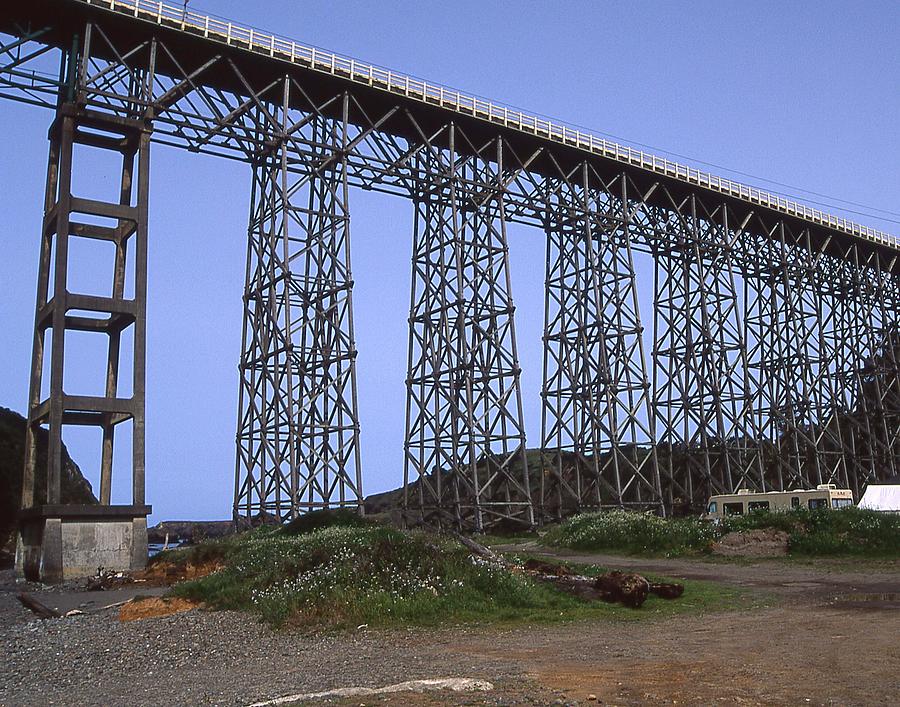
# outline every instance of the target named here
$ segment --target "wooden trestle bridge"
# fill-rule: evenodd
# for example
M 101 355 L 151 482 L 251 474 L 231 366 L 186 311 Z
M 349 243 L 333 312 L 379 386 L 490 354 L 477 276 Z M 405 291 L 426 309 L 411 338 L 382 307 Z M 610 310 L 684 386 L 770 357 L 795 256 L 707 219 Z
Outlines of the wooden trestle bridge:
M 61 433 L 65 425 L 97 425 L 103 430 L 100 500 L 109 505 L 114 432 L 121 423 L 133 426 L 133 505 L 144 505 L 145 327 L 150 152 L 157 142 L 247 162 L 253 175 L 240 370 L 234 509 L 236 518 L 289 517 L 314 508 L 360 505 L 362 497 L 349 235 L 351 186 L 405 196 L 415 211 L 404 476 L 410 519 L 480 529 L 504 517 L 530 525 L 575 509 L 627 507 L 668 511 L 735 488 L 778 489 L 833 483 L 859 491 L 869 480 L 900 474 L 900 244 L 894 237 L 771 194 L 610 142 L 588 132 L 296 42 L 152 0 L 31 0 L 0 5 L 0 95 L 54 110 L 36 307 L 29 429 L 50 429 L 49 467 L 38 469 L 32 433 L 23 506 L 32 507 L 35 474 L 48 474 L 48 505 L 59 502 Z M 508 260 L 507 222 L 530 224 L 546 233 L 546 310 L 541 455 L 527 454 Z M 77 330 L 108 337 L 106 393 L 94 398 L 62 389 L 65 333 Z M 117 255 L 108 298 L 67 290 L 68 242 L 75 237 L 113 242 Z M 74 146 L 121 155 L 121 190 L 113 202 L 98 202 L 71 192 Z M 634 253 L 652 255 L 654 311 L 639 312 Z M 133 341 L 133 365 L 121 371 L 120 348 L 125 335 Z M 130 397 L 119 396 L 121 376 L 131 376 Z

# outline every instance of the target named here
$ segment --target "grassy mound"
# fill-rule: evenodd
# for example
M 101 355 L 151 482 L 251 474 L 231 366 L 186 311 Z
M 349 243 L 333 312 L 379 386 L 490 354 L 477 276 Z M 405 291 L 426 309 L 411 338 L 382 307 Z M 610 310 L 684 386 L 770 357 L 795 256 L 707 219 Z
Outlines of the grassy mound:
M 544 541 L 551 545 L 585 551 L 609 551 L 629 554 L 677 556 L 709 552 L 712 543 L 729 532 L 769 528 L 785 531 L 789 536 L 790 554 L 796 556 L 825 556 L 852 555 L 877 557 L 900 556 L 900 515 L 883 513 L 857 508 L 837 509 L 799 509 L 781 513 L 757 512 L 729 518 L 719 526 L 695 517 L 664 519 L 652 515 L 621 511 L 585 514 L 573 517 L 548 532 Z
M 373 521 L 361 516 L 353 510 L 337 508 L 339 509 L 323 509 L 303 514 L 281 527 L 280 532 L 287 535 L 300 535 L 305 534 L 328 527 L 365 527 L 373 525 Z
M 724 527 L 728 531 L 772 527 L 789 533 L 790 552 L 794 555 L 817 556 L 854 555 L 880 557 L 889 556 L 900 556 L 900 515 L 850 507 L 842 510 L 823 509 L 807 510 L 802 508 L 783 513 L 756 513 L 728 519 Z
M 536 586 L 523 577 L 484 562 L 473 561 L 462 546 L 447 540 L 376 526 L 362 527 L 332 526 L 300 535 L 262 530 L 236 537 L 228 551 L 223 570 L 198 580 L 177 585 L 176 595 L 202 601 L 216 608 L 253 610 L 272 624 L 355 626 L 360 624 L 429 623 L 448 615 L 461 619 L 503 614 L 505 610 L 557 608 L 566 602 L 566 597 Z
M 210 549 L 199 551 L 200 546 L 175 552 L 200 553 L 206 561 L 213 556 L 224 566 L 212 574 L 175 585 L 173 592 L 176 596 L 206 603 L 213 608 L 252 611 L 274 626 L 311 627 L 341 627 L 439 624 L 472 621 L 542 621 L 592 617 L 631 618 L 632 610 L 599 602 L 588 603 L 494 563 L 475 558 L 456 540 L 369 524 L 362 527 L 332 526 L 297 536 L 263 528 L 209 544 Z M 718 607 L 733 599 L 717 587 L 695 583 L 689 589 L 690 599 L 670 602 L 654 598 L 637 614 L 647 616 Z

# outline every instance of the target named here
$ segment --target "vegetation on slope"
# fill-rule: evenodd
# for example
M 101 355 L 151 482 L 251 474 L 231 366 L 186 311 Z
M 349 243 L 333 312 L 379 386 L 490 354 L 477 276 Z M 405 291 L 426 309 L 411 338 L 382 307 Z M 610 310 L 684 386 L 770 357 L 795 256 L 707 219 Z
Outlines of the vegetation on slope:
M 664 519 L 655 515 L 625 511 L 610 511 L 598 513 L 588 513 L 575 516 L 550 529 L 543 541 L 549 545 L 587 551 L 608 551 L 639 555 L 664 555 L 673 556 L 706 551 L 719 536 L 719 532 L 714 525 L 694 517 Z
M 308 627 L 339 627 L 409 625 L 429 625 L 470 621 L 561 620 L 583 617 L 629 617 L 634 612 L 621 606 L 581 600 L 499 564 L 472 556 L 464 546 L 453 539 L 370 524 L 325 526 L 299 535 L 265 527 L 218 541 L 165 553 L 155 562 L 217 563 L 221 569 L 204 577 L 175 585 L 174 595 L 202 602 L 213 608 L 251 611 L 275 626 Z M 691 582 L 682 601 L 669 602 L 651 597 L 638 614 L 648 616 L 721 607 L 733 600 L 735 595 L 709 583 Z
M 674 556 L 709 552 L 713 543 L 729 532 L 768 528 L 784 531 L 789 535 L 790 555 L 801 556 L 854 555 L 865 556 L 900 556 L 900 515 L 883 513 L 857 508 L 840 509 L 798 509 L 782 513 L 756 512 L 727 519 L 719 525 L 694 517 L 663 519 L 653 515 L 619 511 L 578 515 L 550 530 L 545 538 L 547 544 L 579 550 L 622 552 L 629 554 Z

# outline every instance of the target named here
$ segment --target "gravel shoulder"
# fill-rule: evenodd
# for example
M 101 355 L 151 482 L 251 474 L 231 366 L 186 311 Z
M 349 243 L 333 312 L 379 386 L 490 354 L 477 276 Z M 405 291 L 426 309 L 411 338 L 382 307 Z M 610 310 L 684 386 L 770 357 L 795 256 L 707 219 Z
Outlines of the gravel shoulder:
M 243 613 L 199 611 L 121 623 L 114 608 L 58 620 L 37 621 L 17 603 L 10 576 L 0 577 L 0 649 L 4 656 L 4 678 L 0 683 L 0 705 L 243 705 L 280 696 L 352 686 L 378 686 L 434 677 L 467 677 L 492 681 L 497 689 L 482 695 L 398 695 L 366 698 L 365 705 L 586 704 L 589 694 L 608 704 L 684 703 L 691 704 L 892 704 L 896 696 L 900 604 L 890 598 L 900 592 L 900 562 L 796 564 L 785 562 L 713 563 L 691 560 L 658 560 L 567 554 L 564 559 L 668 575 L 703 579 L 746 587 L 761 598 L 752 611 L 734 611 L 635 621 L 584 622 L 543 626 L 506 626 L 372 631 L 365 629 L 331 636 L 275 632 Z M 52 605 L 73 588 L 45 590 L 29 587 L 42 602 Z M 332 700 L 329 704 L 360 705 L 358 700 Z M 877 593 L 881 601 L 860 599 Z

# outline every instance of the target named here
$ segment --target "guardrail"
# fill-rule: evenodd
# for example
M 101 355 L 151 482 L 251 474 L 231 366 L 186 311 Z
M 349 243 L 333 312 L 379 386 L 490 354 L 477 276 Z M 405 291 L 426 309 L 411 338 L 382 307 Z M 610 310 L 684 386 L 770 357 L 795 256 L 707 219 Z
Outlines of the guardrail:
M 195 34 L 205 38 L 265 55 L 444 108 L 567 145 L 716 191 L 893 247 L 900 245 L 900 240 L 891 235 L 759 189 L 689 167 L 606 139 L 563 123 L 534 115 L 444 86 L 429 82 L 228 21 L 155 0 L 75 0 L 80 2 Z

